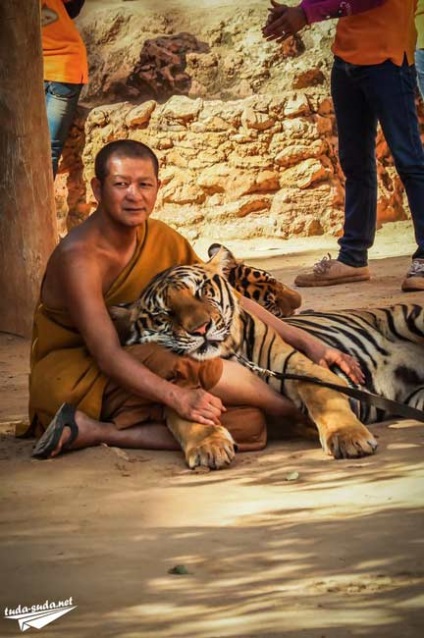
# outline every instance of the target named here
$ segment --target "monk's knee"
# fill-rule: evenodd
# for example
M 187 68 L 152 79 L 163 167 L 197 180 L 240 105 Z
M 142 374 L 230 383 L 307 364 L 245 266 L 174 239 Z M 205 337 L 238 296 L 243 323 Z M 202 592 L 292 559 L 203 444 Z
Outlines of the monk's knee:
M 255 407 L 247 406 L 237 406 L 233 407 L 229 407 L 227 411 L 221 415 L 221 424 L 228 429 L 238 446 L 239 452 L 261 450 L 266 446 L 267 440 L 267 427 L 265 415 L 261 410 Z

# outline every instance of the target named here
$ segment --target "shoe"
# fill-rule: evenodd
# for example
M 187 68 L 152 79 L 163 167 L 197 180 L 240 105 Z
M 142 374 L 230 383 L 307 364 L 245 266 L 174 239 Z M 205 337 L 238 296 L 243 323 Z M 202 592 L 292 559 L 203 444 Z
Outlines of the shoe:
M 368 266 L 360 267 L 353 267 L 345 264 L 337 260 L 332 259 L 330 254 L 322 258 L 319 262 L 315 263 L 311 270 L 297 276 L 294 282 L 296 286 L 303 287 L 312 287 L 325 286 L 362 281 L 366 281 L 370 279 L 370 272 Z
M 39 459 L 44 459 L 49 458 L 51 454 L 56 448 L 65 427 L 69 427 L 71 431 L 68 441 L 62 446 L 62 451 L 68 449 L 78 436 L 78 427 L 75 421 L 75 409 L 71 404 L 63 403 L 46 430 L 38 441 L 33 451 L 32 456 Z
M 414 259 L 411 264 L 410 268 L 405 278 L 402 283 L 401 290 L 407 292 L 410 291 L 424 291 L 424 259 Z

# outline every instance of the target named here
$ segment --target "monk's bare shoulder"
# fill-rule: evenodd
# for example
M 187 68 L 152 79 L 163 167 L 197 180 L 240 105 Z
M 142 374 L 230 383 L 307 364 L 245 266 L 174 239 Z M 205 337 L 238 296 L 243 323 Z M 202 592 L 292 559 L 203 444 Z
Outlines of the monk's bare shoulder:
M 69 232 L 60 242 L 53 252 L 49 260 L 42 289 L 42 299 L 45 304 L 54 308 L 66 308 L 66 287 L 68 282 L 79 277 L 98 279 L 101 286 L 102 272 L 108 268 L 102 268 L 102 262 L 108 261 L 99 243 L 96 231 L 87 224 L 83 223 Z

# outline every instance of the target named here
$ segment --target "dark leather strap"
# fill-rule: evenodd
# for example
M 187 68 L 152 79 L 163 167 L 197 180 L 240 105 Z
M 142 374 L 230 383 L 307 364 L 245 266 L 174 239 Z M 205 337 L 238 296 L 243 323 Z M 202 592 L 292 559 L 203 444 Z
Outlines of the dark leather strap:
M 343 386 L 324 381 L 315 377 L 288 373 L 280 373 L 269 370 L 263 370 L 264 373 L 282 380 L 291 380 L 314 384 L 334 390 L 367 404 L 381 409 L 387 411 L 391 414 L 424 422 L 424 411 L 422 411 L 401 403 L 364 390 L 347 386 Z

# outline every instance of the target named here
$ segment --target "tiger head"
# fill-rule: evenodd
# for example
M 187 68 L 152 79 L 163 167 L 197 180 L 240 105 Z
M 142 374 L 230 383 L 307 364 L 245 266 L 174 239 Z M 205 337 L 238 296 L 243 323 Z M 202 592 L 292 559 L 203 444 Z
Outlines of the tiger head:
M 217 252 L 208 263 L 175 266 L 160 273 L 152 280 L 139 299 L 134 303 L 125 307 L 114 307 L 111 312 L 122 343 L 126 345 L 137 343 L 155 342 L 183 355 L 189 355 L 199 360 L 227 356 L 233 351 L 231 333 L 238 321 L 239 311 L 236 294 L 223 274 L 226 258 L 225 249 Z
M 216 243 L 209 246 L 208 253 L 211 258 L 220 250 L 225 251 L 225 262 L 223 266 L 223 273 L 233 287 L 244 296 L 255 301 L 278 318 L 282 318 L 292 316 L 296 309 L 300 307 L 302 300 L 301 296 L 297 291 L 293 290 L 279 281 L 270 273 L 264 270 L 245 264 L 241 261 L 236 259 L 231 252 L 220 244 Z

